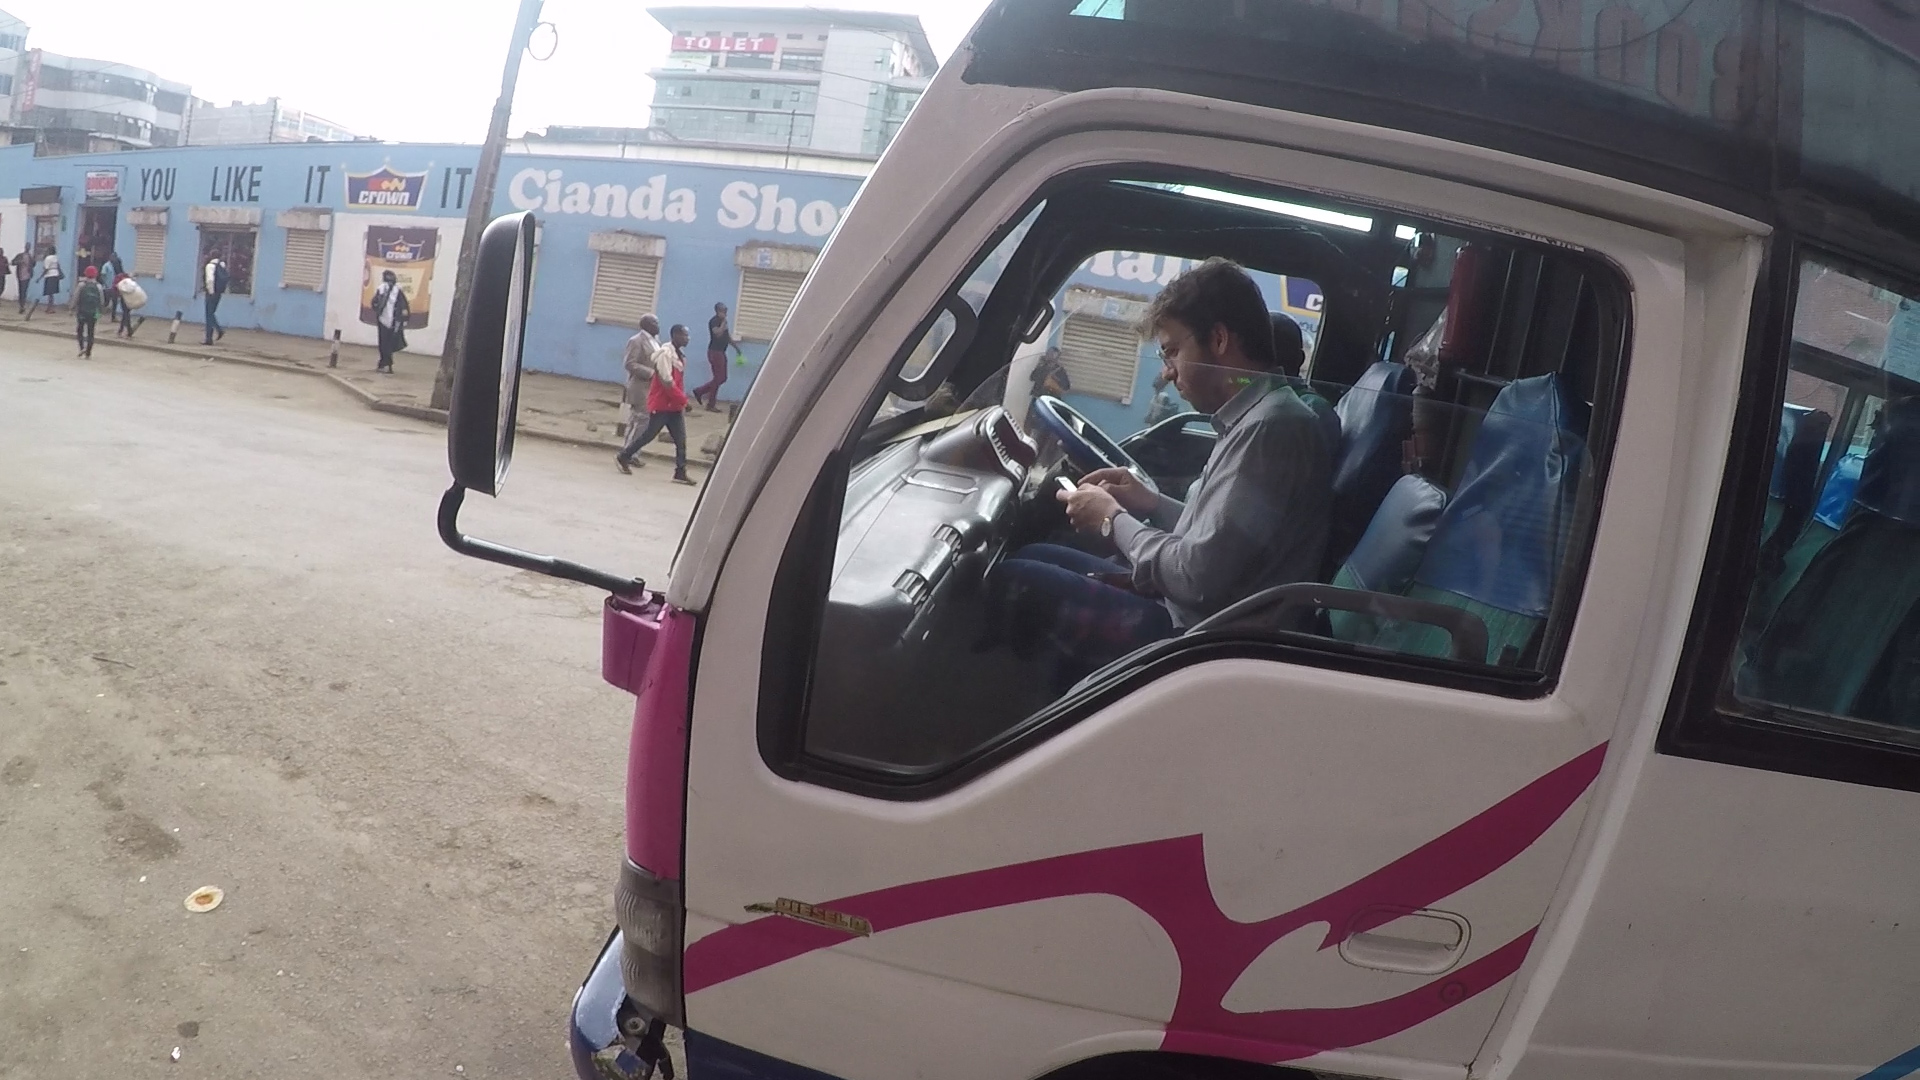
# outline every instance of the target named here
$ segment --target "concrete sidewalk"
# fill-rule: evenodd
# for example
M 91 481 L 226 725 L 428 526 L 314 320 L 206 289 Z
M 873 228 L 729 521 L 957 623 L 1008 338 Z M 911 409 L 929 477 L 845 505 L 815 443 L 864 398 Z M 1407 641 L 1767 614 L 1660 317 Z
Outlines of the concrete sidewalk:
M 102 319 L 96 330 L 97 346 L 121 345 L 329 379 L 374 409 L 443 424 L 447 415 L 429 405 L 438 358 L 404 351 L 396 356 L 394 375 L 375 374 L 378 350 L 367 346 L 340 344 L 337 368 L 330 368 L 331 342 L 236 328 L 211 346 L 200 344 L 200 324 L 182 322 L 176 342 L 168 342 L 171 318 L 149 317 L 131 339 L 114 336 L 118 326 Z M 622 386 L 538 372 L 524 372 L 517 431 L 521 435 L 616 451 L 623 443 L 617 436 Z M 43 307 L 23 318 L 12 295 L 0 299 L 0 330 L 73 338 L 73 319 L 64 305 L 51 315 Z M 729 412 L 712 413 L 694 404 L 687 414 L 690 465 L 709 466 L 729 424 Z M 670 461 L 674 450 L 665 435 L 641 452 L 646 456 Z

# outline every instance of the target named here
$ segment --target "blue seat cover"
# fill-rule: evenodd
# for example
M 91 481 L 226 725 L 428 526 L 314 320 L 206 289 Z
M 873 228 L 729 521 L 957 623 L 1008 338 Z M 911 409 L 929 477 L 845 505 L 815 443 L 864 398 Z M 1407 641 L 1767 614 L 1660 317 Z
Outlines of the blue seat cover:
M 1854 500 L 1858 506 L 1900 524 L 1920 526 L 1920 397 L 1909 397 L 1889 402 L 1879 420 L 1875 437 L 1862 465 Z
M 1415 580 L 1422 585 L 1452 593 L 1494 608 L 1533 618 L 1545 618 L 1550 610 L 1556 576 L 1570 532 L 1577 490 L 1585 464 L 1584 439 L 1572 429 L 1573 418 L 1557 375 L 1549 374 L 1512 382 L 1500 392 L 1486 414 L 1458 488 L 1442 516 Z
M 1411 582 L 1447 504 L 1446 491 L 1418 475 L 1405 475 L 1390 489 L 1346 564 L 1347 575 L 1354 587 L 1374 592 L 1400 594 Z
M 1340 450 L 1334 465 L 1332 485 L 1335 496 L 1369 490 L 1376 492 L 1370 510 L 1402 474 L 1402 448 L 1411 430 L 1412 408 L 1411 394 L 1416 381 L 1414 373 L 1403 364 L 1381 361 L 1370 366 L 1334 408 L 1341 427 Z
M 1390 488 L 1403 476 L 1403 445 L 1411 434 L 1414 373 L 1403 364 L 1381 361 L 1371 365 L 1341 399 L 1334 410 L 1341 432 L 1332 472 L 1332 517 L 1329 530 L 1329 557 L 1336 566 L 1353 548 Z
M 1840 529 L 1845 525 L 1851 512 L 1866 455 L 1856 448 L 1844 455 L 1836 465 L 1823 490 L 1814 516 L 1818 521 L 1832 529 Z

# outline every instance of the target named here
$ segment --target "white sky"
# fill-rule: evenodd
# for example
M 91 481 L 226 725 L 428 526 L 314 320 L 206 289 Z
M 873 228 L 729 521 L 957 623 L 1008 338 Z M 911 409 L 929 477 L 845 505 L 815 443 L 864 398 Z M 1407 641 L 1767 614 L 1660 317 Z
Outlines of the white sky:
M 382 4 L 319 6 L 274 0 L 155 0 L 79 3 L 68 0 L 0 0 L 0 7 L 30 24 L 28 44 L 51 52 L 130 64 L 191 85 L 196 95 L 222 105 L 274 96 L 358 132 L 394 141 L 480 141 L 494 103 L 517 0 L 406 0 Z M 634 0 L 546 0 L 542 17 L 558 28 L 558 51 L 549 61 L 523 63 L 512 130 L 541 129 L 551 124 L 642 126 L 646 121 L 653 85 L 643 74 L 662 63 L 669 37 Z M 986 5 L 986 0 L 856 0 L 821 5 L 761 0 L 766 7 L 820 6 L 910 13 L 920 15 L 936 52 L 944 61 Z M 544 32 L 535 38 L 536 52 L 552 39 Z

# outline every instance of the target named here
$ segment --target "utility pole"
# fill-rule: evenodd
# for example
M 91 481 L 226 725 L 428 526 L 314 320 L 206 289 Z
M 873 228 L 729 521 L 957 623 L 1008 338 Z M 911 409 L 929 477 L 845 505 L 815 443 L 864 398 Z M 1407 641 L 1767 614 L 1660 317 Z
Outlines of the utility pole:
M 455 291 L 449 308 L 447 334 L 431 397 L 431 406 L 437 409 L 449 408 L 454 371 L 463 343 L 467 307 L 480 236 L 490 217 L 522 58 L 540 18 L 543 0 L 521 0 L 510 46 L 503 71 L 501 92 L 494 108 L 487 136 L 481 151 L 467 208 L 466 222 L 457 266 Z

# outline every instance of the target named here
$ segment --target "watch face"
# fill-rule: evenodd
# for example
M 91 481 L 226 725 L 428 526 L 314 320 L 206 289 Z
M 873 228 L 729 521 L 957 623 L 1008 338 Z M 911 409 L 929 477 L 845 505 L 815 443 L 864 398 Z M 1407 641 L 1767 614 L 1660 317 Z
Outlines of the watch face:
M 1113 518 L 1109 517 L 1103 520 L 1101 527 L 1101 533 L 1102 537 L 1111 537 L 1113 529 Z

